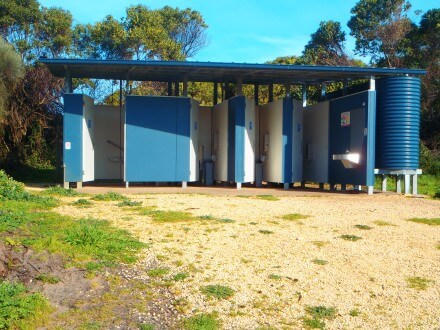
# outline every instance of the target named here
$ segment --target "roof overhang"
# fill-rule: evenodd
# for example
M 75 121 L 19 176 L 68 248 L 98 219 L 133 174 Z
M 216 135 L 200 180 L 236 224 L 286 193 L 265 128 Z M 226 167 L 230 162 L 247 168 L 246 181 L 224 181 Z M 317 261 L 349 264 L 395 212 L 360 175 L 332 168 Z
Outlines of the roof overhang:
M 415 69 L 392 68 L 351 67 L 331 66 L 290 65 L 272 64 L 223 63 L 209 62 L 165 61 L 106 60 L 74 59 L 54 59 L 40 58 L 39 62 L 45 64 L 52 73 L 58 77 L 105 79 L 118 80 L 171 82 L 176 81 L 219 82 L 235 82 L 241 80 L 243 84 L 312 84 L 377 77 L 382 77 L 402 75 L 425 75 L 427 70 Z

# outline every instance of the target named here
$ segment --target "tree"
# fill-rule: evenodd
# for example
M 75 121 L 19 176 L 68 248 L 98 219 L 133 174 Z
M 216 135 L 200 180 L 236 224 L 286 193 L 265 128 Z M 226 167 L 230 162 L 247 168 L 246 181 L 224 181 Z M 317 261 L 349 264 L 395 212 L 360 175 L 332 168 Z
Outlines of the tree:
M 352 15 L 349 21 L 348 25 L 351 30 L 350 34 L 356 38 L 356 47 L 355 52 L 363 56 L 370 55 L 372 63 L 383 64 L 389 67 L 398 67 L 403 64 L 404 52 L 404 40 L 406 36 L 411 29 L 411 20 L 406 16 L 411 6 L 407 0 L 360 0 L 351 11 Z
M 303 64 L 326 65 L 334 65 L 347 66 L 352 64 L 352 62 L 347 54 L 345 47 L 346 37 L 345 32 L 342 31 L 340 23 L 335 21 L 330 20 L 328 21 L 321 21 L 319 27 L 316 32 L 311 35 L 311 39 L 305 47 L 301 61 Z
M 0 36 L 0 128 L 1 126 L 1 120 L 5 115 L 7 111 L 7 107 L 8 99 L 12 90 L 22 77 L 24 73 L 24 66 L 19 54 L 14 50 L 12 46 L 8 43 Z
M 72 43 L 72 28 L 73 18 L 70 12 L 57 7 L 49 8 L 43 7 L 41 11 L 41 19 L 35 26 L 35 39 L 36 37 L 35 46 L 39 57 L 45 54 L 53 58 L 68 54 Z
M 41 18 L 38 1 L 34 0 L 0 0 L 0 32 L 4 39 L 11 43 L 21 55 L 23 60 L 28 61 L 34 59 L 33 51 L 35 35 L 34 32 L 34 26 Z

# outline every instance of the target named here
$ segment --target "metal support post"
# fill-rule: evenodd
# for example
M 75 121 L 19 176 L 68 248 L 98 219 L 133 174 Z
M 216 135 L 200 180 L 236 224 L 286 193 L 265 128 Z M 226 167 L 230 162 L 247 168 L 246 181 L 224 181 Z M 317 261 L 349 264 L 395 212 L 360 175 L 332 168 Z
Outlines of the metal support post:
M 168 82 L 167 85 L 168 92 L 167 90 L 167 92 L 168 96 L 172 96 L 173 95 L 172 90 L 172 82 Z
M 186 181 L 182 181 L 182 186 L 183 190 L 185 188 L 187 188 L 187 182 Z
M 82 182 L 77 182 L 77 189 L 81 189 L 82 187 Z
M 254 84 L 254 97 L 255 105 L 258 105 L 259 103 L 259 86 L 258 84 Z
M 179 90 L 179 83 L 180 82 L 176 81 L 174 83 L 174 96 L 179 96 L 180 91 Z
M 405 186 L 405 194 L 410 194 L 410 176 L 409 174 L 405 174 L 404 176 Z
M 286 84 L 284 85 L 285 89 L 285 95 L 286 97 L 290 97 L 291 95 L 290 88 L 290 84 Z
M 400 194 L 402 192 L 401 185 L 401 177 L 403 177 L 399 174 L 398 176 L 397 174 L 396 181 L 396 192 Z
M 367 190 L 368 195 L 373 195 L 374 190 L 374 186 L 369 186 L 368 185 Z
M 413 174 L 412 179 L 412 191 L 413 195 L 417 195 L 418 193 L 418 188 L 417 186 L 418 184 L 417 179 L 418 181 L 417 174 Z
M 307 85 L 303 85 L 302 88 L 302 106 L 305 107 L 307 106 Z
M 186 97 L 188 96 L 188 81 L 187 77 L 185 77 L 183 83 L 183 96 Z
M 269 84 L 268 89 L 268 102 L 272 102 L 273 100 L 273 84 Z
M 284 183 L 283 186 L 284 190 L 289 190 L 289 183 Z
M 236 185 L 236 189 L 239 190 L 242 188 L 242 183 L 241 182 L 237 182 Z
M 237 80 L 237 90 L 236 92 L 238 96 L 242 96 L 243 94 L 243 81 L 242 77 L 239 77 Z
M 218 83 L 216 82 L 214 82 L 213 99 L 213 105 L 216 105 L 218 102 Z
M 382 192 L 386 192 L 387 190 L 387 177 L 386 175 L 382 175 Z
M 321 87 L 321 99 L 324 100 L 326 99 L 326 82 L 322 82 Z

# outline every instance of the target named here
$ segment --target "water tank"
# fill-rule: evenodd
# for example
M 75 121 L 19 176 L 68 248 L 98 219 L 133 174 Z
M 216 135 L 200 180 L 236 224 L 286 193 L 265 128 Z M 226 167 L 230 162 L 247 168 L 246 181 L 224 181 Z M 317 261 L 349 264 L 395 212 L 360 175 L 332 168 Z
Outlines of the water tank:
M 419 147 L 420 113 L 421 83 L 419 78 L 406 76 L 402 77 L 395 77 L 385 78 L 377 80 L 377 103 L 376 126 L 376 168 L 383 169 L 415 169 L 419 168 Z

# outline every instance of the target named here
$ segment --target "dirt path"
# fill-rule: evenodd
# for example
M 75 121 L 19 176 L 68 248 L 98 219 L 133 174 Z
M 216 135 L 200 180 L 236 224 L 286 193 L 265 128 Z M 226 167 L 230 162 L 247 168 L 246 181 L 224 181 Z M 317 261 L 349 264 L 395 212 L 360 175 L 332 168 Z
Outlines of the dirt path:
M 253 329 L 263 326 L 297 329 L 303 327 L 307 306 L 335 307 L 335 317 L 324 320 L 328 329 L 379 328 L 400 329 L 405 328 L 432 329 L 440 326 L 440 226 L 432 226 L 405 221 L 411 217 L 440 218 L 440 201 L 392 195 L 306 194 L 281 195 L 277 200 L 263 200 L 253 196 L 220 196 L 193 194 L 165 194 L 129 195 L 130 199 L 142 202 L 143 209 L 116 207 L 117 202 L 95 202 L 91 208 L 78 208 L 68 204 L 58 207 L 55 211 L 77 217 L 88 216 L 110 220 L 114 225 L 129 230 L 143 241 L 151 244 L 135 268 L 140 272 L 153 262 L 160 268 L 166 268 L 169 272 L 157 280 L 166 283 L 175 300 L 175 306 L 184 316 L 217 311 L 225 329 Z M 157 211 L 189 211 L 195 218 L 189 221 L 168 223 L 154 221 L 146 210 L 153 208 Z M 222 300 L 207 298 L 199 289 L 207 285 L 221 285 L 231 287 L 236 292 L 231 298 Z M 301 214 L 309 217 L 301 220 L 288 220 L 281 218 L 287 214 Z M 425 291 L 411 288 L 411 281 L 427 283 Z M 180 281 L 172 279 L 178 273 L 186 273 L 188 277 Z M 64 198 L 69 203 L 76 198 Z M 149 277 L 145 270 L 142 276 Z

